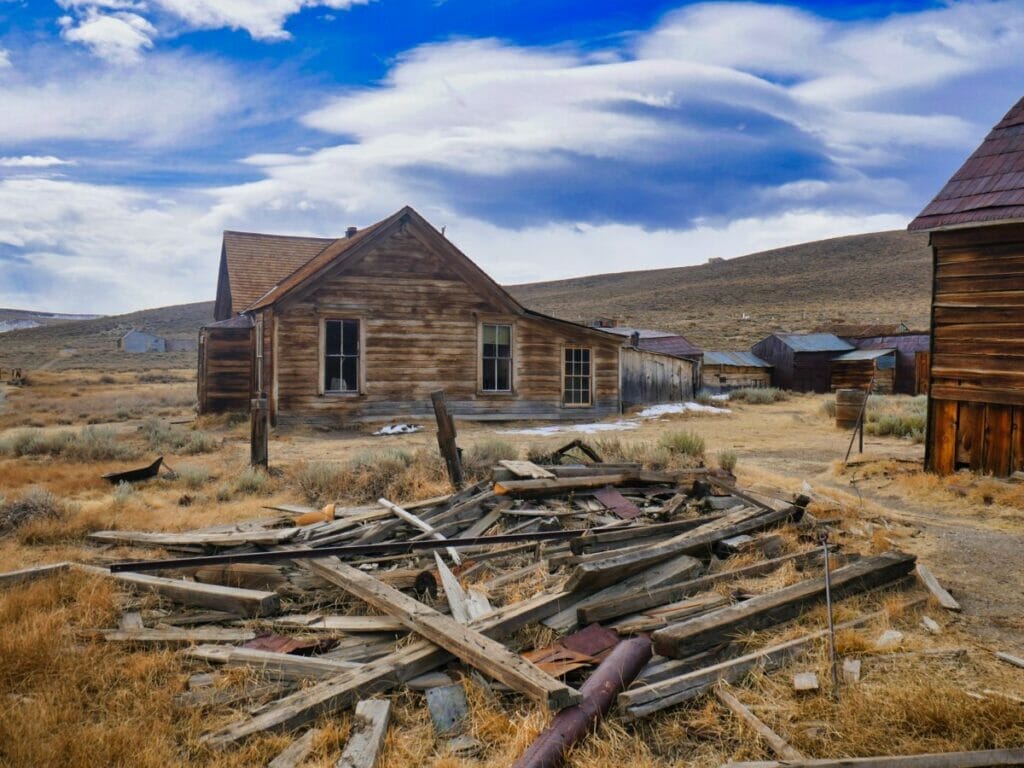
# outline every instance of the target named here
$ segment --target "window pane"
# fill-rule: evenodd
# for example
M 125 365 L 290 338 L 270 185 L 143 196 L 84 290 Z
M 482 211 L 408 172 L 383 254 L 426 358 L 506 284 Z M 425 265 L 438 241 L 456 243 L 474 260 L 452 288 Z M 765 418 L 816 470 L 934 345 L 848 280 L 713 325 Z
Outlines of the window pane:
M 496 355 L 496 345 L 492 343 L 485 342 L 483 346 L 483 356 L 485 359 L 490 358 L 494 358 Z
M 496 389 L 496 376 L 495 378 L 496 365 L 494 360 L 484 360 L 483 365 L 483 389 L 492 391 Z
M 342 364 L 341 368 L 342 374 L 342 389 L 345 391 L 358 391 L 357 367 L 358 357 L 351 356 L 342 358 Z
M 325 354 L 336 354 L 340 352 L 341 348 L 341 323 L 338 321 L 325 321 Z
M 511 326 L 507 325 L 497 326 L 497 335 L 496 340 L 499 345 L 510 346 L 511 340 Z
M 342 349 L 345 355 L 357 355 L 359 352 L 359 321 L 355 320 L 347 320 L 343 322 L 343 345 Z
M 341 387 L 340 371 L 341 359 L 337 357 L 327 357 L 325 360 L 325 381 L 324 386 L 326 391 L 338 391 Z
M 493 345 L 496 341 L 496 334 L 497 328 L 495 325 L 485 324 L 483 326 L 483 342 L 485 345 L 489 344 Z
M 511 348 L 509 344 L 505 343 L 506 344 L 498 343 L 496 350 L 496 356 L 500 358 L 504 358 L 506 359 L 511 357 Z
M 510 384 L 510 360 L 500 358 L 496 360 L 496 389 L 501 390 L 507 390 L 511 389 Z

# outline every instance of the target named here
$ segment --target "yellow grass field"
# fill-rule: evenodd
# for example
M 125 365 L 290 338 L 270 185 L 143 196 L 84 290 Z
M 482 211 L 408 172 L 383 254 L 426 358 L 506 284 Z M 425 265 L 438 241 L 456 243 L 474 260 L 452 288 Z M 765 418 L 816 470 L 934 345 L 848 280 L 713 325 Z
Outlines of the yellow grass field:
M 1002 695 L 1024 697 L 1024 671 L 995 660 L 995 649 L 1024 655 L 1024 486 L 965 474 L 941 479 L 919 471 L 924 446 L 902 438 L 867 435 L 866 452 L 845 468 L 840 464 L 850 438 L 826 416 L 823 396 L 798 395 L 769 405 L 722 404 L 732 411 L 629 420 L 635 428 L 592 433 L 520 434 L 525 425 L 458 424 L 470 471 L 482 478 L 496 457 L 538 455 L 580 436 L 609 455 L 656 465 L 683 461 L 667 448 L 685 432 L 704 438 L 703 460 L 711 465 L 735 459 L 738 482 L 748 489 L 787 497 L 809 491 L 815 516 L 836 520 L 836 542 L 855 550 L 903 549 L 919 555 L 963 604 L 963 614 L 945 613 L 933 603 L 907 612 L 887 592 L 842 601 L 837 620 L 886 607 L 885 619 L 840 636 L 841 652 L 865 652 L 884 629 L 894 626 L 905 634 L 899 651 L 966 647 L 964 659 L 907 655 L 869 665 L 862 684 L 839 697 L 796 695 L 790 685 L 793 672 L 813 670 L 828 679 L 825 645 L 777 673 L 753 675 L 733 692 L 803 753 L 819 757 L 993 748 L 1024 744 L 1024 706 Z M 271 435 L 271 476 L 248 474 L 248 425 L 244 415 L 194 419 L 194 371 L 166 370 L 157 375 L 75 370 L 37 373 L 26 388 L 0 387 L 0 554 L 5 570 L 70 560 L 98 564 L 134 557 L 160 557 L 161 551 L 92 545 L 85 536 L 100 529 L 175 531 L 269 516 L 268 504 L 372 501 L 381 493 L 403 503 L 448 491 L 431 424 L 417 434 L 375 438 L 366 427 L 333 433 L 302 429 Z M 92 639 L 87 630 L 116 627 L 123 611 L 156 608 L 158 598 L 133 596 L 100 577 L 71 572 L 0 591 L 0 766 L 263 766 L 291 741 L 285 734 L 253 738 L 238 750 L 209 751 L 200 736 L 240 716 L 231 706 L 181 707 L 174 701 L 192 675 L 206 668 L 171 651 L 131 650 Z M 729 760 L 771 759 L 771 753 L 710 696 L 630 725 L 612 717 L 570 754 L 570 767 L 717 766 Z M 381 766 L 509 766 L 545 723 L 545 714 L 517 696 L 494 696 L 467 675 L 472 734 L 485 745 L 477 758 L 455 757 L 434 734 L 421 693 L 398 693 Z M 99 478 L 104 472 L 148 463 L 159 454 L 178 475 L 116 490 Z M 323 731 L 308 766 L 333 766 L 349 732 L 349 713 L 322 717 Z M 755 644 L 823 627 L 824 611 L 814 609 L 793 623 L 743 639 Z M 238 671 L 217 683 L 256 687 L 261 681 Z M 922 613 L 938 621 L 943 633 L 934 636 L 919 626 Z M 771 577 L 775 587 L 800 577 L 784 569 Z M 543 633 L 524 631 L 518 639 L 524 650 Z M 908 406 L 894 397 L 885 406 L 895 411 Z M 808 546 L 787 532 L 787 547 Z M 14 522 L 14 510 L 32 510 Z

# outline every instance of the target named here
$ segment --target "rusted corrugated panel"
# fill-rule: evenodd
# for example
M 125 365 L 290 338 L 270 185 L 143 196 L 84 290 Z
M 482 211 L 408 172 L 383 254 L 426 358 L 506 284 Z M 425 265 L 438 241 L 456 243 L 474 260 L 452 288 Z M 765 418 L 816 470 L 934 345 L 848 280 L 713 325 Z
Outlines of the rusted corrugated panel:
M 952 177 L 938 194 L 910 224 L 908 230 L 926 230 L 952 226 L 1024 218 L 1024 98 L 1021 98 L 991 131 L 983 142 Z
M 609 487 L 610 488 L 600 489 L 594 492 L 595 498 L 609 510 L 622 519 L 631 519 L 640 515 L 640 511 L 635 504 L 624 497 L 617 489 Z

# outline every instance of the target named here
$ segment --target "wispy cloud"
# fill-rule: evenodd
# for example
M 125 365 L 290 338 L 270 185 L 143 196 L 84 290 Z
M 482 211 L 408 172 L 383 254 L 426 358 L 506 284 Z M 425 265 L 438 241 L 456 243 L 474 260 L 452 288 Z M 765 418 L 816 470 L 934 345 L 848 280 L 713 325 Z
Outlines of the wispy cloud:
M 23 155 L 23 156 L 0 157 L 0 167 L 13 168 L 30 168 L 34 169 L 65 165 L 73 165 L 74 161 L 65 160 L 52 155 L 42 156 Z

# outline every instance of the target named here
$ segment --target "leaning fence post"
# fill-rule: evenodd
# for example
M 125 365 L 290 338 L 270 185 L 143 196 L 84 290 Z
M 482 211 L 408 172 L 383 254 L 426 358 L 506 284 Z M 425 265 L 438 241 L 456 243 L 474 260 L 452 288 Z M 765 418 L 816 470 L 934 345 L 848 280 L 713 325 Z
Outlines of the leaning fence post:
M 443 390 L 432 392 L 431 397 L 437 423 L 437 439 L 440 452 L 445 461 L 451 482 L 456 491 L 461 490 L 464 485 L 464 478 L 460 452 L 456 444 L 456 432 L 453 419 L 448 411 L 446 397 Z
M 251 438 L 250 461 L 251 466 L 267 469 L 268 465 L 268 399 L 264 396 L 251 399 Z

